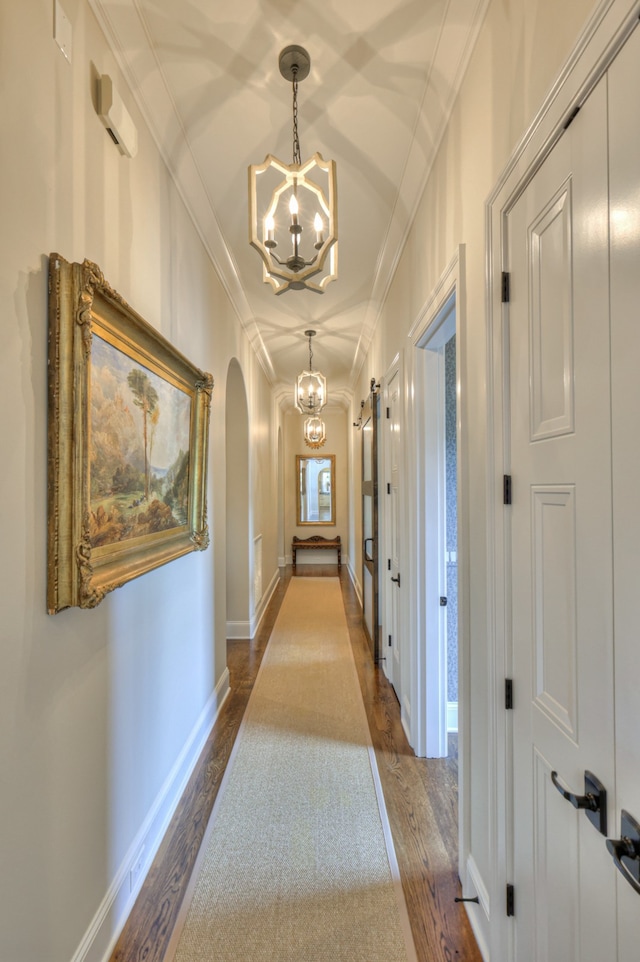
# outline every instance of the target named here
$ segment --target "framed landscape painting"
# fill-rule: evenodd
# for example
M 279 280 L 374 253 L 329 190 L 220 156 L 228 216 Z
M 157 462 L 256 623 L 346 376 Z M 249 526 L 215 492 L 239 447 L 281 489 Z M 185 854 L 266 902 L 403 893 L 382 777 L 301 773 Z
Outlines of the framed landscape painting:
M 209 543 L 206 515 L 206 473 L 209 419 L 213 380 L 178 352 L 107 284 L 99 268 L 91 262 L 70 263 L 54 252 L 49 261 L 48 551 L 47 608 L 52 614 L 71 606 L 93 608 L 111 590 L 148 571 L 193 550 L 204 550 Z

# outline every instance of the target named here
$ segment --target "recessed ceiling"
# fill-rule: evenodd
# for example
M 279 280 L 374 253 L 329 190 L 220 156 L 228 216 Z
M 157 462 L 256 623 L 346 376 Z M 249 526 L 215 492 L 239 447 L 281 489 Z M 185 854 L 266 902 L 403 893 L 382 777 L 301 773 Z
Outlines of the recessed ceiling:
M 292 399 L 294 378 L 308 360 L 307 328 L 315 329 L 314 364 L 327 376 L 330 399 L 344 403 L 349 399 L 372 337 L 377 317 L 481 23 L 488 0 L 324 0 L 166 0 L 90 0 L 167 164 L 173 173 L 239 317 L 277 395 Z M 311 73 L 299 86 L 299 135 L 303 162 L 316 152 L 337 163 L 339 208 L 339 278 L 322 294 L 292 290 L 278 296 L 263 282 L 261 259 L 248 243 L 247 170 L 271 153 L 288 164 L 292 159 L 291 85 L 279 75 L 279 51 L 293 43 L 306 47 L 311 59 Z

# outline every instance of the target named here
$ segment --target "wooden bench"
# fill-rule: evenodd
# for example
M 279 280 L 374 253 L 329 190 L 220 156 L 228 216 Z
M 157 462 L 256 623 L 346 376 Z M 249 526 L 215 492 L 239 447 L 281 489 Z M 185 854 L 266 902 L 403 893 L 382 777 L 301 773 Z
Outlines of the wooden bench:
M 296 552 L 300 549 L 337 549 L 337 555 L 338 567 L 341 568 L 341 540 L 339 535 L 332 539 L 316 535 L 305 539 L 301 539 L 296 536 L 293 536 L 291 547 L 292 551 L 292 564 L 295 569 L 296 563 Z

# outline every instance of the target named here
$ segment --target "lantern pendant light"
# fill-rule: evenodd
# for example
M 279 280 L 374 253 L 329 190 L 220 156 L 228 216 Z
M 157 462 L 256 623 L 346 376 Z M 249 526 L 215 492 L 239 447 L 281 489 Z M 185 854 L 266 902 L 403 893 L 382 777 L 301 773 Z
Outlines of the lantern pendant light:
M 309 340 L 309 368 L 297 376 L 294 401 L 297 408 L 301 413 L 310 417 L 317 416 L 327 402 L 326 378 L 318 371 L 314 372 L 312 364 L 313 354 L 310 340 L 317 334 L 314 330 L 306 330 L 305 335 Z
M 324 445 L 326 440 L 326 428 L 324 422 L 321 418 L 314 416 L 305 419 L 304 426 L 304 439 L 306 444 L 313 449 L 318 449 Z
M 276 294 L 291 290 L 308 290 L 323 294 L 329 283 L 337 278 L 337 183 L 335 161 L 325 161 L 318 152 L 302 164 L 298 131 L 298 84 L 309 75 L 310 59 L 306 50 L 298 45 L 290 45 L 280 53 L 279 66 L 281 75 L 292 83 L 293 99 L 293 162 L 288 166 L 269 153 L 262 164 L 249 166 L 249 223 L 250 243 L 259 253 L 263 262 L 263 280 L 271 284 Z

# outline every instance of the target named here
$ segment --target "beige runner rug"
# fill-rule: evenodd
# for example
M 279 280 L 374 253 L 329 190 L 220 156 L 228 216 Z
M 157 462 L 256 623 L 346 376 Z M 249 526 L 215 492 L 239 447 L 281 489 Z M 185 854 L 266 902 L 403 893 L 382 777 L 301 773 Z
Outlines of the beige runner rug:
M 292 578 L 276 621 L 214 809 L 167 957 L 172 962 L 415 962 L 416 958 L 353 657 L 338 578 Z

